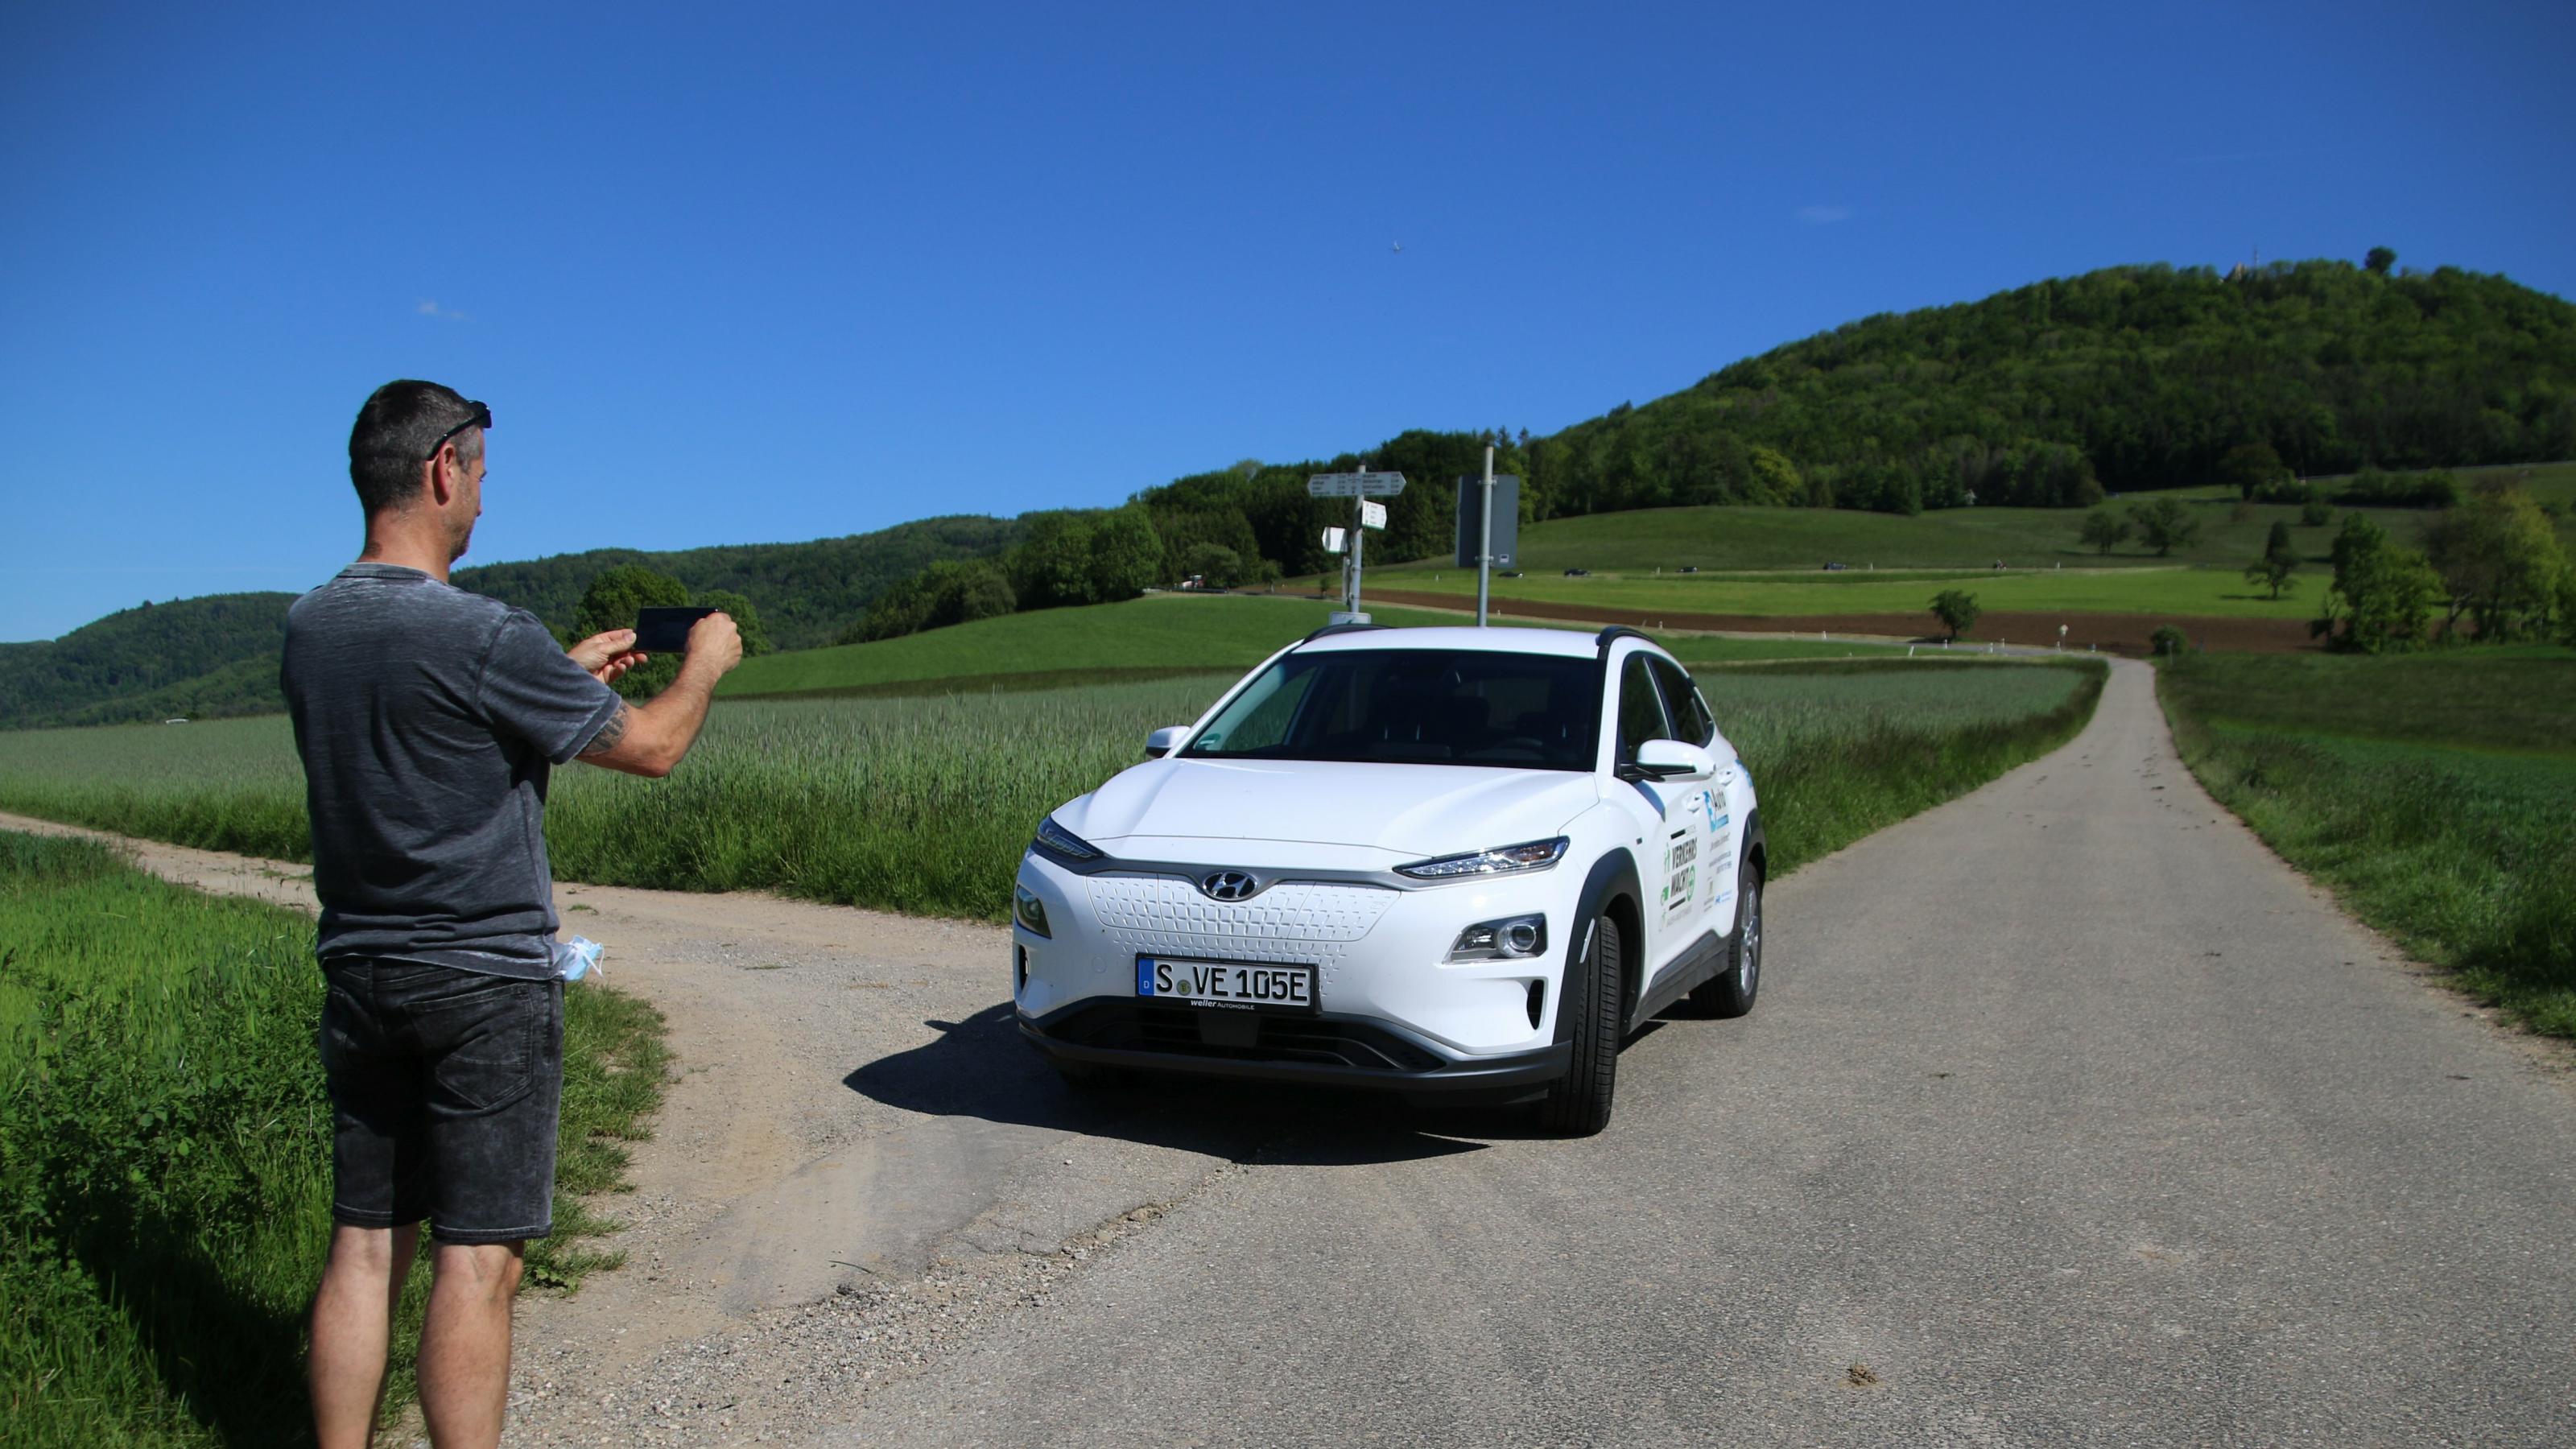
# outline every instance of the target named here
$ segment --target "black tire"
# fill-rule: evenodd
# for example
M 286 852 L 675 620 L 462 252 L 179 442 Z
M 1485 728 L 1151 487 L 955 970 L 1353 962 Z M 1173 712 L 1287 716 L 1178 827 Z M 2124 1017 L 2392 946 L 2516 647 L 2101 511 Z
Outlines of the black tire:
M 1763 880 L 1760 869 L 1749 858 L 1740 866 L 1738 923 L 1726 946 L 1726 961 L 1718 975 L 1690 991 L 1689 1000 L 1695 1008 L 1707 1016 L 1722 1018 L 1740 1017 L 1753 1009 L 1759 985 L 1762 945 L 1762 902 Z
M 1624 943 L 1616 920 L 1605 914 L 1592 921 L 1590 948 L 1580 964 L 1579 979 L 1569 983 L 1561 1009 L 1570 1013 L 1569 1034 L 1574 1051 L 1567 1075 L 1551 1085 L 1538 1113 L 1544 1129 L 1567 1136 L 1590 1136 L 1604 1129 L 1612 1113 L 1618 1052 L 1624 1033 Z

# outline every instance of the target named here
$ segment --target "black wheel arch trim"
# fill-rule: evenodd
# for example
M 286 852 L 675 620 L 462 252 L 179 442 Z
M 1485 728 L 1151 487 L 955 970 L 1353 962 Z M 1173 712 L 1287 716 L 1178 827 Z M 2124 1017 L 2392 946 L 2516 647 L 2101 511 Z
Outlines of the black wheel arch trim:
M 1641 900 L 1641 878 L 1632 853 L 1625 846 L 1604 853 L 1594 863 L 1577 898 L 1578 905 L 1568 938 L 1568 952 L 1556 993 L 1558 1008 L 1552 1041 L 1561 1045 L 1570 1043 L 1571 1017 L 1562 1007 L 1577 988 L 1590 949 L 1593 925 L 1613 898 L 1624 894 L 1632 903 Z

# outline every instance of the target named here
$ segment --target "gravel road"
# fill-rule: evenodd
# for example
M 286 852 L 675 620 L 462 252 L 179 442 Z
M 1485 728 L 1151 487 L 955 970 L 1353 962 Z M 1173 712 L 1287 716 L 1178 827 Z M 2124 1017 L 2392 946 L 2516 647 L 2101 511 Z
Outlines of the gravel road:
M 1199 1087 L 1075 1099 L 1011 1037 L 1000 931 L 758 898 L 564 887 L 569 925 L 610 944 L 609 978 L 670 1014 L 681 1077 L 617 1214 L 631 1262 L 570 1297 L 526 1300 L 510 1444 L 2106 1443 L 2570 1444 L 2576 1422 L 2576 1081 L 2565 1051 L 2508 1034 L 2339 913 L 2207 798 L 2174 758 L 2145 667 L 2122 662 L 2085 734 L 2049 758 L 1811 866 L 1773 888 L 1762 1004 L 1741 1021 L 1660 1020 L 1629 1044 L 1612 1128 L 1585 1142 L 1545 1140 L 1506 1114 L 1401 1114 L 1366 1101 Z M 142 845 L 145 862 L 173 877 L 292 898 L 298 869 Z

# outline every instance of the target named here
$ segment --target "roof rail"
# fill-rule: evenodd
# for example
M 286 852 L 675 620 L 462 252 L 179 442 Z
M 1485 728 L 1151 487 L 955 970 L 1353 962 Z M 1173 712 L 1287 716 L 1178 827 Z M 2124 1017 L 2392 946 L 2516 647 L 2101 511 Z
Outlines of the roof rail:
M 1616 640 L 1624 637 L 1640 639 L 1651 644 L 1656 642 L 1643 631 L 1629 626 L 1614 625 L 1603 628 L 1596 636 L 1596 643 L 1599 652 L 1605 655 Z
M 1391 627 L 1373 622 L 1346 622 L 1338 624 L 1329 624 L 1318 629 L 1303 638 L 1300 643 L 1310 642 L 1331 635 L 1349 632 L 1379 630 Z

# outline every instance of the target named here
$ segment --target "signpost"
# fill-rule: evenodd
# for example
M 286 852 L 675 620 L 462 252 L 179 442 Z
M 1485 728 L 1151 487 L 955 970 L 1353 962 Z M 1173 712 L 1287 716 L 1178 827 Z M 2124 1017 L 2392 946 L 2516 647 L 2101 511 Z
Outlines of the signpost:
M 1353 500 L 1352 522 L 1347 533 L 1348 552 L 1344 567 L 1344 609 L 1330 616 L 1333 623 L 1368 623 L 1368 616 L 1360 608 L 1364 528 L 1385 526 L 1385 505 L 1369 504 L 1368 499 L 1401 495 L 1408 480 L 1399 472 L 1372 472 L 1364 467 L 1355 473 L 1310 475 L 1308 486 L 1310 497 L 1347 497 Z M 1377 512 L 1374 523 L 1368 518 L 1371 507 Z
M 1486 626 L 1489 610 L 1490 570 L 1495 563 L 1510 567 L 1516 556 L 1519 477 L 1493 474 L 1493 448 L 1487 447 L 1482 479 L 1458 478 L 1457 565 L 1477 568 L 1477 626 Z

